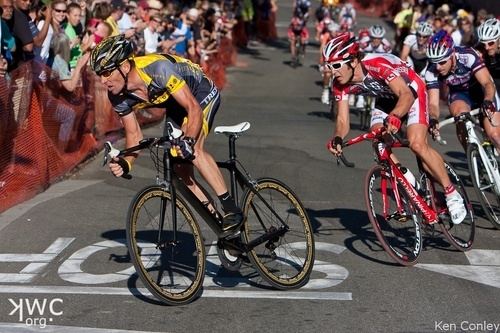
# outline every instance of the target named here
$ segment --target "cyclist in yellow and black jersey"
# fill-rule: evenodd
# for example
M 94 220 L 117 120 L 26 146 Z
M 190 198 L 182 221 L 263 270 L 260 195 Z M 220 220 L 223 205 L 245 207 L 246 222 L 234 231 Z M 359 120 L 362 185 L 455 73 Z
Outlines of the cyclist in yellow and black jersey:
M 204 148 L 204 143 L 220 104 L 220 97 L 218 89 L 211 80 L 207 78 L 199 66 L 182 57 L 166 54 L 151 54 L 139 57 L 133 57 L 133 44 L 122 36 L 113 36 L 102 41 L 91 53 L 90 64 L 108 90 L 108 96 L 114 109 L 120 117 L 125 131 L 126 148 L 137 145 L 143 137 L 141 129 L 133 111 L 152 106 L 166 108 L 166 118 L 181 128 L 184 134 L 176 147 L 178 153 L 183 159 L 192 160 L 192 164 L 180 163 L 176 171 L 182 178 L 190 189 L 201 201 L 211 205 L 206 196 L 195 180 L 193 164 L 219 197 L 224 213 L 224 229 L 237 231 L 243 219 L 241 211 L 228 192 L 224 179 L 213 158 Z M 131 155 L 111 161 L 109 165 L 112 173 L 118 177 L 130 172 L 137 155 Z

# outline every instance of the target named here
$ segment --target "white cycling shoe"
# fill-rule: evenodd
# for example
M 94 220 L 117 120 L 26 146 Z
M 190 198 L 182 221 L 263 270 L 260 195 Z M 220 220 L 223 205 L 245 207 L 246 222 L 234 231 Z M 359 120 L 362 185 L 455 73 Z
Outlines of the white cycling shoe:
M 321 96 L 321 102 L 324 104 L 328 105 L 330 102 L 329 90 L 327 87 L 325 90 L 324 88 Z
M 463 199 L 460 194 L 456 191 L 446 197 L 446 202 L 452 222 L 456 225 L 461 223 L 465 218 L 467 214 L 467 211 L 465 207 Z

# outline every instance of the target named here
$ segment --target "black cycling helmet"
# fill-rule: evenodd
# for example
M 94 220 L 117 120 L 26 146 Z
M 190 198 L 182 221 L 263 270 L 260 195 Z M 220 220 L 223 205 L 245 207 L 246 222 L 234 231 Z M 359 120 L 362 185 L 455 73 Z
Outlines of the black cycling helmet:
M 101 75 L 104 72 L 118 68 L 123 61 L 129 58 L 133 55 L 133 44 L 122 35 L 109 37 L 100 42 L 92 51 L 90 57 L 90 65 L 93 71 L 95 71 L 97 75 Z

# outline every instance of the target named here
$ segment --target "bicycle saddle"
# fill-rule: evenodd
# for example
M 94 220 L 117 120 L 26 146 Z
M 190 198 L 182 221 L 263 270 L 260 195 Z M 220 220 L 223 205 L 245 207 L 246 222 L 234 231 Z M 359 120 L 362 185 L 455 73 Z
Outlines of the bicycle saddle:
M 238 134 L 243 132 L 249 129 L 250 127 L 250 123 L 248 122 L 243 122 L 236 125 L 230 126 L 217 126 L 214 130 L 216 134 L 224 134 L 228 135 L 233 134 Z

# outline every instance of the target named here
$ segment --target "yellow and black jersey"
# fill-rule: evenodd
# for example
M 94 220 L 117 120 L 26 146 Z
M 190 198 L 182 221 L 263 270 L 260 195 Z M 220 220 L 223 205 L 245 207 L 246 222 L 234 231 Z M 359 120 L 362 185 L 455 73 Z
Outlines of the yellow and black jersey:
M 134 58 L 135 67 L 141 79 L 145 82 L 148 92 L 148 100 L 146 101 L 130 93 L 115 95 L 110 94 L 109 96 L 114 109 L 120 116 L 126 115 L 134 110 L 154 106 L 166 107 L 170 96 L 186 84 L 196 98 L 201 93 L 205 93 L 205 97 L 209 94 L 213 87 L 213 83 L 205 75 L 200 66 L 184 58 L 172 55 L 162 54 L 150 54 L 148 55 Z
M 148 54 L 150 55 L 132 58 L 136 69 L 140 77 L 147 86 L 148 97 L 147 101 L 131 93 L 126 93 L 118 95 L 108 95 L 115 111 L 120 116 L 124 116 L 135 110 L 143 109 L 149 107 L 164 107 L 167 111 L 167 116 L 179 125 L 184 122 L 187 112 L 170 96 L 185 85 L 187 85 L 203 110 L 205 120 L 204 129 L 207 133 L 211 125 L 211 123 L 220 103 L 220 96 L 218 90 L 214 84 L 204 73 L 200 66 L 184 58 L 178 56 L 166 54 Z

